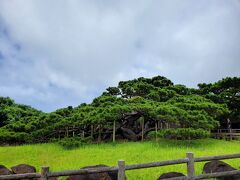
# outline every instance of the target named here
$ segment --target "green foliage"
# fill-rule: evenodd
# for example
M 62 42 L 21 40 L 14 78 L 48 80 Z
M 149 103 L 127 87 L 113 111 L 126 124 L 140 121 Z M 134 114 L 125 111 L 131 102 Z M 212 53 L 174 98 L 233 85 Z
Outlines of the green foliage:
M 171 128 L 169 129 L 163 129 L 157 132 L 158 133 L 154 132 L 149 133 L 149 137 L 153 139 L 154 138 L 157 136 L 159 138 L 171 139 L 180 140 L 187 140 L 202 139 L 210 137 L 210 133 L 207 131 L 202 129 L 184 128 Z
M 141 96 L 145 97 L 148 96 L 149 93 L 159 90 L 164 87 L 172 86 L 173 84 L 170 80 L 164 77 L 160 76 L 157 76 L 152 78 L 147 78 L 141 77 L 137 79 L 126 81 L 120 81 L 118 87 L 121 93 L 122 97 L 129 98 L 130 98 L 134 96 Z
M 110 95 L 120 95 L 121 93 L 119 89 L 120 88 L 114 87 L 110 87 L 106 89 Z
M 240 103 L 239 78 L 227 78 L 213 84 L 199 84 L 199 89 L 188 88 L 183 85 L 175 85 L 168 79 L 162 76 L 157 76 L 152 78 L 146 78 L 142 77 L 132 80 L 119 82 L 118 87 L 110 87 L 100 96 L 96 98 L 89 104 L 83 103 L 76 107 L 71 106 L 59 109 L 54 112 L 48 113 L 44 113 L 29 106 L 17 104 L 8 97 L 0 97 L 0 143 L 8 142 L 11 143 L 25 143 L 46 142 L 53 138 L 57 137 L 53 135 L 55 131 L 65 131 L 60 137 L 67 136 L 67 129 L 73 127 L 90 129 L 89 125 L 99 125 L 108 127 L 112 127 L 114 120 L 118 126 L 123 122 L 125 115 L 133 112 L 137 112 L 141 114 L 145 121 L 159 121 L 169 123 L 173 123 L 181 128 L 203 129 L 210 130 L 218 127 L 221 122 L 228 118 L 240 120 L 240 112 L 239 105 Z
M 91 142 L 91 139 L 89 138 L 71 137 L 73 138 L 65 138 L 58 141 L 56 142 L 65 149 L 74 149 L 80 147 L 82 147 Z
M 1 128 L 3 129 L 0 129 L 0 144 L 13 144 L 21 142 L 22 143 L 27 143 L 31 142 L 31 136 L 28 135 L 30 134 L 23 132 L 19 132 L 9 131 L 5 129 Z
M 227 106 L 230 111 L 228 116 L 224 116 L 220 121 L 222 124 L 226 123 L 226 119 L 229 118 L 232 122 L 236 123 L 240 123 L 240 77 L 227 77 L 215 83 L 205 84 L 207 83 L 198 84 L 199 88 L 200 89 L 196 92 L 199 94 L 206 97 L 207 98 L 212 100 L 213 102 L 218 103 L 227 104 Z
M 0 107 L 9 106 L 13 105 L 14 103 L 14 101 L 8 97 L 0 97 Z

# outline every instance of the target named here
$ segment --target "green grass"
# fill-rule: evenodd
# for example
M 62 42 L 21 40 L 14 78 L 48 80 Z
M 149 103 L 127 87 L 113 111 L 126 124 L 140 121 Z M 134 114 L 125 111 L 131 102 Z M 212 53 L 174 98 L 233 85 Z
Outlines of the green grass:
M 186 152 L 193 152 L 196 157 L 202 156 L 217 155 L 237 153 L 240 153 L 240 141 L 231 141 L 231 142 L 222 140 L 206 139 L 208 140 L 184 141 L 174 141 L 160 140 L 157 143 L 149 141 L 145 142 L 128 142 L 113 144 L 95 144 L 72 150 L 66 150 L 56 144 L 42 144 L 18 146 L 0 147 L 0 163 L 10 168 L 12 166 L 22 163 L 30 164 L 36 167 L 39 172 L 42 165 L 43 166 L 49 166 L 51 171 L 78 169 L 84 166 L 99 164 L 105 164 L 111 166 L 116 166 L 118 160 L 123 159 L 128 164 L 142 163 L 175 159 L 180 158 L 184 158 Z M 175 171 L 186 173 L 186 165 L 182 165 L 177 165 L 162 167 L 139 170 L 127 171 L 127 179 L 156 179 L 162 172 Z M 236 159 L 232 160 L 225 160 L 234 167 L 239 168 L 240 159 Z M 203 165 L 203 163 L 197 163 L 195 168 L 197 174 L 201 174 Z

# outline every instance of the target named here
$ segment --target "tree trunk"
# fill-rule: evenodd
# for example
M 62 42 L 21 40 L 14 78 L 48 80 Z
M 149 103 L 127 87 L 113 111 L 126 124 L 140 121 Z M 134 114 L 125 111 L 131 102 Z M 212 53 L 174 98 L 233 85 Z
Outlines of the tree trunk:
M 58 129 L 58 138 L 60 141 L 60 133 Z
M 75 126 L 73 126 L 73 137 L 75 136 L 75 132 L 74 129 L 75 131 Z
M 101 125 L 99 125 L 99 131 L 98 138 L 98 142 L 101 142 Z
M 66 135 L 68 138 L 68 126 L 66 129 Z
M 86 137 L 85 136 L 85 131 L 83 130 L 82 134 L 82 138 Z
M 144 119 L 143 117 L 142 128 L 142 142 L 144 139 Z
M 158 129 L 157 125 L 157 121 L 155 121 L 155 139 L 157 142 L 157 131 L 158 133 L 157 127 Z
M 116 123 L 114 119 L 113 126 L 113 142 L 115 142 L 115 138 L 116 130 Z
M 94 127 L 95 126 L 91 125 L 91 137 L 93 140 L 93 133 Z

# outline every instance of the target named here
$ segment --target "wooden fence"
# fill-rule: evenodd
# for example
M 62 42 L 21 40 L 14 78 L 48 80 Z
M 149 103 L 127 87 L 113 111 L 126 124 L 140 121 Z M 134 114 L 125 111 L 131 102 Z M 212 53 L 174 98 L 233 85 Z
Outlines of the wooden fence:
M 194 163 L 199 162 L 215 160 L 220 160 L 229 159 L 240 158 L 240 154 L 235 154 L 215 156 L 202 157 L 194 158 L 194 154 L 189 152 L 190 153 L 186 153 L 186 157 L 181 159 L 170 160 L 157 162 L 146 163 L 142 164 L 126 165 L 124 160 L 119 160 L 118 162 L 118 166 L 114 167 L 105 167 L 93 169 L 89 169 L 69 170 L 65 171 L 53 172 L 49 171 L 49 167 L 42 167 L 41 173 L 32 173 L 22 174 L 8 175 L 4 175 L 0 176 L 0 180 L 13 179 L 35 178 L 39 178 L 43 180 L 46 180 L 51 177 L 67 176 L 74 175 L 78 175 L 95 173 L 110 172 L 114 172 L 118 173 L 118 180 L 125 180 L 125 171 L 140 169 L 156 167 L 171 165 L 182 164 L 186 163 L 187 172 L 187 176 L 183 177 L 180 177 L 170 178 L 167 180 L 190 180 L 205 179 L 217 177 L 237 175 L 240 175 L 240 171 L 238 170 L 229 171 L 221 172 L 206 174 L 195 175 Z
M 221 139 L 227 139 L 231 140 L 236 139 L 240 139 L 240 129 L 219 129 L 217 130 L 211 132 L 213 133 L 211 133 L 214 138 Z

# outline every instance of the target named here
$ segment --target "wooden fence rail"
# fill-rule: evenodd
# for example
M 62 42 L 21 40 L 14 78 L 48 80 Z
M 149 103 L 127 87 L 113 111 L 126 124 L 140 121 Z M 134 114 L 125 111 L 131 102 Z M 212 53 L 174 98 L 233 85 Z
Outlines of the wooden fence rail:
M 213 130 L 211 133 L 212 137 L 219 139 L 227 139 L 231 140 L 236 139 L 240 139 L 240 129 L 216 129 L 218 130 Z
M 49 167 L 42 167 L 41 173 L 13 174 L 15 175 L 2 175 L 0 176 L 0 180 L 14 179 L 39 178 L 42 180 L 46 180 L 51 177 L 67 176 L 74 175 L 90 174 L 94 173 L 111 172 L 117 172 L 118 174 L 118 180 L 125 180 L 126 178 L 125 171 L 132 170 L 148 168 L 156 167 L 165 166 L 169 165 L 182 164 L 186 163 L 187 167 L 187 176 L 183 177 L 180 177 L 170 178 L 167 180 L 190 180 L 205 179 L 218 177 L 227 176 L 240 175 L 240 171 L 238 170 L 229 171 L 205 174 L 195 175 L 195 171 L 194 167 L 196 162 L 201 162 L 205 161 L 218 160 L 229 159 L 240 158 L 240 154 L 235 154 L 215 156 L 211 156 L 194 158 L 194 154 L 190 152 L 186 153 L 186 158 L 171 160 L 157 162 L 145 163 L 141 164 L 125 165 L 125 160 L 119 160 L 118 162 L 118 166 L 114 167 L 104 167 L 93 169 L 89 169 L 69 170 L 65 171 L 53 172 L 49 171 Z

